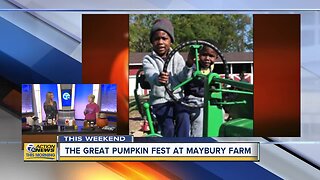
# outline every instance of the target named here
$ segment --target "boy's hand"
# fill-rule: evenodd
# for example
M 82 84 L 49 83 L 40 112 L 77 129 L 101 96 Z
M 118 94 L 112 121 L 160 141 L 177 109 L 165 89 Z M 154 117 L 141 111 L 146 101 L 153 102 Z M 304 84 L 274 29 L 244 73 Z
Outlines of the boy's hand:
M 188 67 L 192 67 L 196 59 L 195 56 L 195 50 L 192 48 L 190 48 L 188 55 L 188 60 L 187 58 L 186 64 Z
M 169 80 L 169 73 L 167 72 L 161 72 L 159 76 L 158 81 L 162 84 L 167 84 Z

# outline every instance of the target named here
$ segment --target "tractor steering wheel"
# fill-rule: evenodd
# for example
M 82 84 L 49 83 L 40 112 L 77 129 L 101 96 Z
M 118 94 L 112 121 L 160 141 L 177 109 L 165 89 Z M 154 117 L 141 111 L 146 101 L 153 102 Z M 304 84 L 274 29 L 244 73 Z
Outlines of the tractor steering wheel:
M 199 70 L 199 66 L 197 61 L 199 61 L 198 52 L 199 49 L 204 46 L 208 46 L 216 51 L 220 59 L 223 63 L 224 67 L 225 78 L 229 78 L 229 72 L 228 65 L 223 55 L 219 49 L 217 47 L 210 43 L 206 41 L 200 40 L 191 40 L 193 41 L 188 41 L 180 44 L 175 48 L 167 55 L 163 70 L 165 72 L 167 72 L 168 65 L 172 58 L 175 54 L 176 53 L 187 46 L 191 46 L 199 48 L 194 52 L 196 53 L 195 58 L 196 58 L 197 70 Z M 204 78 L 204 76 L 199 75 L 199 76 L 194 73 L 193 73 L 192 77 L 181 83 L 175 87 L 170 88 L 168 82 L 165 86 L 166 91 L 169 95 L 172 100 L 185 106 L 192 108 L 196 108 L 203 107 L 204 103 L 197 104 L 184 102 L 182 99 L 184 98 L 179 99 L 174 95 L 174 91 L 180 87 L 194 79 L 199 77 Z

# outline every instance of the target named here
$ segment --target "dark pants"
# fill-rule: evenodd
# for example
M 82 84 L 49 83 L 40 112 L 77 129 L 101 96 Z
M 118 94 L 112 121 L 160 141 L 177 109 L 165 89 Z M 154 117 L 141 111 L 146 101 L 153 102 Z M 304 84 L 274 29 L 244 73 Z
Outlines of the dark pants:
M 189 114 L 184 106 L 180 104 L 171 102 L 166 102 L 166 103 L 154 105 L 152 111 L 155 115 L 160 126 L 162 136 L 167 137 L 189 137 L 190 125 L 190 119 Z

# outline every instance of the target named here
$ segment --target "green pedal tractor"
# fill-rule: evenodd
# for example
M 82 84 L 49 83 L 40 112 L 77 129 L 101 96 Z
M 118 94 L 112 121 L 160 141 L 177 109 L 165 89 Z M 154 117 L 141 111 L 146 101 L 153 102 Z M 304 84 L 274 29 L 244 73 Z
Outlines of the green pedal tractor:
M 174 54 L 186 47 L 190 47 L 194 49 L 196 61 L 195 62 L 196 69 L 193 73 L 192 77 L 189 78 L 175 87 L 171 87 L 168 84 L 164 85 L 168 94 L 175 103 L 179 103 L 189 108 L 203 108 L 204 116 L 203 123 L 203 133 L 204 137 L 214 137 L 218 136 L 225 137 L 234 137 L 253 136 L 253 85 L 249 83 L 236 81 L 229 79 L 229 72 L 228 65 L 223 55 L 220 50 L 210 43 L 205 41 L 193 40 L 180 44 L 169 53 L 167 57 L 167 60 L 164 65 L 163 71 L 167 72 L 168 65 Z M 223 62 L 225 75 L 223 79 L 219 74 L 210 72 L 207 76 L 202 74 L 199 67 L 199 51 L 203 46 L 207 46 L 213 49 L 218 53 L 219 59 Z M 181 88 L 195 78 L 203 78 L 205 83 L 204 86 L 205 91 L 204 102 L 200 104 L 188 103 L 183 100 L 183 98 L 179 99 L 174 95 L 174 91 Z M 143 89 L 149 89 L 150 87 L 144 79 L 144 77 L 141 70 L 137 74 L 137 82 L 135 92 L 135 98 L 140 114 L 146 116 L 149 124 L 150 132 L 147 136 L 150 137 L 161 137 L 161 134 L 156 133 L 154 125 L 155 117 L 152 115 L 149 103 L 147 102 L 142 103 L 137 91 L 139 83 Z M 224 115 L 226 111 L 229 115 L 228 120 L 225 120 Z

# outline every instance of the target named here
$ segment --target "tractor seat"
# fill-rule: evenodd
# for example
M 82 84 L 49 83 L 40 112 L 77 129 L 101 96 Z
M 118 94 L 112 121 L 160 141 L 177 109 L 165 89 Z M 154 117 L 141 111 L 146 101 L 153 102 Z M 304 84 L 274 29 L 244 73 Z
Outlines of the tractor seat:
M 151 87 L 148 81 L 146 81 L 145 76 L 143 70 L 144 69 L 140 69 L 137 73 L 136 78 L 137 83 L 141 85 L 139 86 L 143 89 L 151 89 Z

